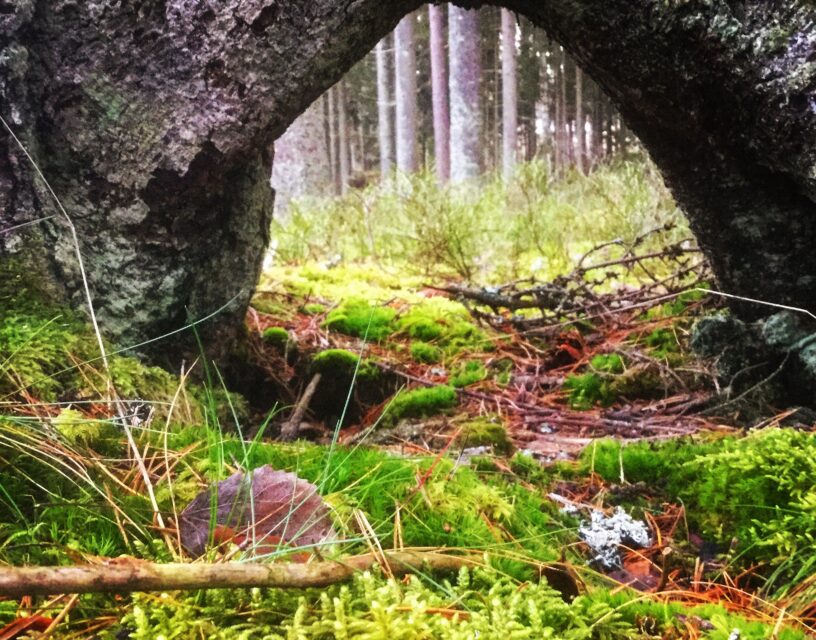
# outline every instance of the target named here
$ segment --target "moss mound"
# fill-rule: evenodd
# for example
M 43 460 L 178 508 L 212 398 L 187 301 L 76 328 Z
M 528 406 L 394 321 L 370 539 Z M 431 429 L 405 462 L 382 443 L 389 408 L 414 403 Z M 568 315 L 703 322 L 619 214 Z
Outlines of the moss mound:
M 467 422 L 460 427 L 459 434 L 456 439 L 456 444 L 461 447 L 468 447 L 491 446 L 496 453 L 503 455 L 510 455 L 513 451 L 513 446 L 504 425 L 498 417 L 487 417 Z
M 420 388 L 407 391 L 399 394 L 390 402 L 381 418 L 381 424 L 385 426 L 393 426 L 401 420 L 408 418 L 424 418 L 439 414 L 455 407 L 458 401 L 455 389 L 449 386 L 441 386 Z
M 351 299 L 329 312 L 324 323 L 325 327 L 344 334 L 374 341 L 382 341 L 393 333 L 396 329 L 393 321 L 396 315 L 396 311 L 390 308 L 372 304 L 362 298 Z

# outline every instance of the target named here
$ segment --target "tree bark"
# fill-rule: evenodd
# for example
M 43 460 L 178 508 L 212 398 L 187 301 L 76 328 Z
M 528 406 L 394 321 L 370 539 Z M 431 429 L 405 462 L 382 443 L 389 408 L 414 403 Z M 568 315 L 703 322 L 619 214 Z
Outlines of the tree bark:
M 391 66 L 388 60 L 388 44 L 390 35 L 377 42 L 375 53 L 376 57 L 378 133 L 380 168 L 381 179 L 386 180 L 390 177 L 394 160 L 392 142 L 391 112 L 392 108 L 390 73 Z
M 392 29 L 420 1 L 226 0 L 216 3 L 169 0 L 75 2 L 7 2 L 0 16 L 0 113 L 20 137 L 73 218 L 103 333 L 122 346 L 141 342 L 227 307 L 209 322 L 212 344 L 226 345 L 236 338 L 265 250 L 273 200 L 269 182 L 272 143 L 300 113 Z M 714 269 L 720 288 L 730 293 L 814 310 L 816 301 L 816 67 L 809 61 L 816 36 L 816 9 L 810 1 L 769 2 L 762 0 L 659 3 L 648 0 L 504 0 L 501 4 L 546 29 L 603 88 L 660 167 Z M 14 141 L 4 133 L 0 139 L 0 221 L 2 252 L 35 267 L 65 301 L 82 307 L 82 284 L 70 229 Z M 734 312 L 749 319 L 769 313 L 765 306 L 732 301 Z M 158 346 L 168 357 L 180 347 L 176 341 Z M 464 7 L 482 3 L 460 0 Z
M 408 14 L 400 22 L 395 32 L 396 110 L 396 144 L 397 168 L 403 173 L 413 173 L 417 168 L 416 150 L 417 142 L 417 130 L 416 99 L 417 95 L 414 14 Z
M 434 143 L 434 152 L 437 177 L 442 185 L 450 180 L 450 122 L 446 52 L 445 15 L 443 9 L 437 5 L 428 5 L 430 40 L 429 44 L 430 52 Z
M 449 57 L 450 135 L 451 169 L 451 181 L 462 182 L 478 177 L 481 172 L 480 160 L 481 156 L 481 130 L 482 122 L 480 102 L 481 66 L 479 16 L 476 11 L 449 5 L 448 14 Z
M 518 117 L 517 78 L 516 53 L 516 22 L 515 15 L 507 9 L 502 9 L 501 15 L 502 25 L 502 139 L 502 162 L 504 179 L 509 179 L 515 171 L 517 143 Z

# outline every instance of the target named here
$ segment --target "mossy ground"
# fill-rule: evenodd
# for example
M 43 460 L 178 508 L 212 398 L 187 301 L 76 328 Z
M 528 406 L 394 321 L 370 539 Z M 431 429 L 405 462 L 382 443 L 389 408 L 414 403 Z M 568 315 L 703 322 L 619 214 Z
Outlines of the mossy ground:
M 635 330 L 610 337 L 590 321 L 571 332 L 525 342 L 478 324 L 463 305 L 424 287 L 425 277 L 383 259 L 355 264 L 278 266 L 264 274 L 252 322 L 254 352 L 277 385 L 302 389 L 316 372 L 323 376 L 307 419 L 324 423 L 324 443 L 279 444 L 270 437 L 289 407 L 267 417 L 249 412 L 241 398 L 226 391 L 212 370 L 209 384 L 197 385 L 120 355 L 112 356 L 109 373 L 100 367 L 95 341 L 81 315 L 49 303 L 46 293 L 17 273 L 0 277 L 0 394 L 4 401 L 0 429 L 0 562 L 14 564 L 69 564 L 127 555 L 163 563 L 180 557 L 171 532 L 174 515 L 205 486 L 236 471 L 268 464 L 314 483 L 330 507 L 341 541 L 320 552 L 329 558 L 367 552 L 371 545 L 465 549 L 484 554 L 484 567 L 455 576 L 416 575 L 399 584 L 375 572 L 323 590 L 242 590 L 82 597 L 55 636 L 88 637 L 93 625 L 98 638 L 414 638 L 710 638 L 726 640 L 739 628 L 741 638 L 804 638 L 792 615 L 805 616 L 815 594 L 816 556 L 813 551 L 816 442 L 812 433 L 774 428 L 744 436 L 699 437 L 660 444 L 601 442 L 587 448 L 577 462 L 542 466 L 518 436 L 532 432 L 506 407 L 540 402 L 566 413 L 668 396 L 677 381 L 664 371 L 686 360 L 687 309 L 701 298 L 694 294 L 643 313 Z M 676 548 L 676 591 L 659 596 L 626 590 L 585 566 L 589 557 L 578 538 L 576 517 L 563 514 L 547 494 L 567 488 L 599 508 L 622 505 L 637 516 L 648 513 L 658 519 L 685 505 L 683 523 L 663 543 Z M 750 604 L 691 606 L 689 581 L 700 540 L 708 545 L 703 575 L 717 585 L 750 568 Z M 125 438 L 122 422 L 105 400 L 109 378 L 132 411 L 131 425 L 166 531 L 159 530 L 150 495 Z M 585 594 L 568 604 L 539 577 L 538 562 L 569 562 L 585 581 Z M 416 441 L 372 447 L 356 436 L 372 426 L 395 427 L 425 425 Z M 548 253 L 550 266 L 563 264 L 572 250 L 589 248 L 586 238 Z M 0 601 L 0 625 L 17 617 L 17 601 Z M 493 452 L 468 461 L 463 449 L 490 446 Z M 543 217 L 562 219 L 550 197 Z M 539 376 L 539 362 L 551 362 L 553 376 Z M 561 189 L 584 189 L 582 178 Z M 565 225 L 533 229 L 539 236 Z M 362 536 L 361 515 L 372 527 Z M 475 270 L 451 260 L 451 269 Z

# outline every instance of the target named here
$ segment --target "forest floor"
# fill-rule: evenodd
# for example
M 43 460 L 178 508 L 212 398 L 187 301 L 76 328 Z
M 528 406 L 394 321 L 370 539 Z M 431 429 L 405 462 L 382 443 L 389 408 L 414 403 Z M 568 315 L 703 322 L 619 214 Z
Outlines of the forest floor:
M 350 578 L 322 588 L 246 588 L 149 591 L 0 597 L 0 638 L 212 638 L 228 640 L 332 638 L 711 638 L 716 640 L 809 638 L 816 628 L 816 434 L 803 414 L 727 395 L 714 363 L 695 356 L 690 347 L 694 322 L 706 315 L 727 313 L 706 284 L 708 276 L 693 246 L 676 242 L 660 249 L 636 243 L 591 251 L 566 275 L 481 288 L 423 274 L 390 261 L 278 264 L 266 268 L 246 319 L 249 341 L 245 359 L 263 381 L 239 394 L 228 391 L 218 368 L 202 361 L 176 376 L 116 353 L 102 366 L 94 335 L 80 316 L 52 304 L 36 284 L 4 264 L 0 282 L 0 585 L 5 567 L 82 565 L 100 574 L 173 562 L 231 567 L 266 561 L 304 575 L 328 567 L 367 567 Z M 418 560 L 407 568 L 400 552 Z

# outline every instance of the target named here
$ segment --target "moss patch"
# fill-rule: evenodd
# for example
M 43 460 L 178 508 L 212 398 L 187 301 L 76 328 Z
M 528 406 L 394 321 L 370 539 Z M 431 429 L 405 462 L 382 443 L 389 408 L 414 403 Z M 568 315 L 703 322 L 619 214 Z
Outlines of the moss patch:
M 399 394 L 390 402 L 382 416 L 381 424 L 385 426 L 393 426 L 401 420 L 408 418 L 424 418 L 439 414 L 455 407 L 458 401 L 456 390 L 449 386 L 442 385 L 434 387 L 426 387 L 410 390 Z
M 461 447 L 468 447 L 491 446 L 497 454 L 510 455 L 513 450 L 513 446 L 508 436 L 505 426 L 498 417 L 486 417 L 476 420 L 467 422 L 460 427 L 459 434 L 456 439 L 456 444 Z
M 461 365 L 450 377 L 449 383 L 456 388 L 462 388 L 481 381 L 487 378 L 487 372 L 483 363 L 477 360 L 470 360 Z
M 363 381 L 372 381 L 379 378 L 380 370 L 374 363 L 368 360 L 361 360 L 359 355 L 350 351 L 342 349 L 329 349 L 318 353 L 313 358 L 311 364 L 311 373 L 321 373 L 330 378 L 349 380 L 356 374 L 357 379 Z
M 439 362 L 442 358 L 442 351 L 438 347 L 424 342 L 418 341 L 412 343 L 410 347 L 410 353 L 413 360 L 419 363 L 428 364 L 434 364 Z
M 382 341 L 396 330 L 393 321 L 396 315 L 396 311 L 390 308 L 372 304 L 362 299 L 356 298 L 347 301 L 337 308 L 330 311 L 324 323 L 325 327 L 347 335 L 363 338 L 373 341 Z

